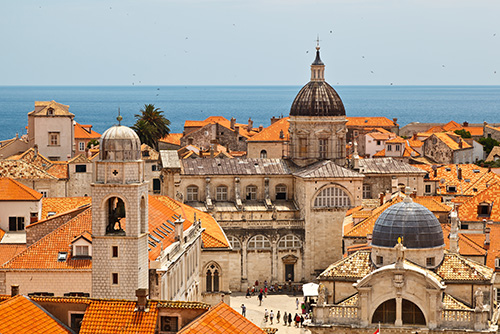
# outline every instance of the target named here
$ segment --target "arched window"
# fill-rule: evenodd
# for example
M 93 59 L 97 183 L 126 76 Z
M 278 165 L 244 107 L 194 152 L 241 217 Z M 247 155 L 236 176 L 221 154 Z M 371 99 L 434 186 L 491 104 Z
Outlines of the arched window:
M 409 300 L 403 299 L 402 302 L 401 308 L 402 321 L 404 325 L 426 325 L 425 317 L 419 307 Z M 391 299 L 381 304 L 376 310 L 373 315 L 372 319 L 372 323 L 376 323 L 393 324 L 396 320 L 396 299 Z
M 211 263 L 208 267 L 206 273 L 206 291 L 209 292 L 218 292 L 220 289 L 219 278 L 220 280 L 220 269 L 217 264 Z
M 269 239 L 262 235 L 258 235 L 251 238 L 248 243 L 248 248 L 249 250 L 262 249 L 269 249 L 271 248 L 271 244 L 269 240 Z
M 250 185 L 246 187 L 246 200 L 256 200 L 257 196 L 257 187 L 253 185 Z
M 280 239 L 278 246 L 279 249 L 296 249 L 301 247 L 301 242 L 299 238 L 295 235 L 292 234 L 288 234 Z
M 125 234 L 125 220 L 126 214 L 125 205 L 122 199 L 117 197 L 112 197 L 107 200 L 107 205 L 108 223 L 106 229 L 106 234 Z
M 396 300 L 394 299 L 390 299 L 392 300 L 388 300 L 380 305 L 379 306 L 374 313 L 372 319 L 372 323 L 394 324 L 396 320 Z
M 198 201 L 198 187 L 193 185 L 194 186 L 188 186 L 186 190 L 186 195 L 187 201 Z
M 344 207 L 351 207 L 350 199 L 346 192 L 342 189 L 338 187 L 329 187 L 324 189 L 319 193 L 315 199 L 314 203 L 314 207 L 319 208 Z
M 227 201 L 228 197 L 228 190 L 227 186 L 218 186 L 216 189 L 216 200 L 219 201 Z
M 267 158 L 267 151 L 265 150 L 261 150 L 260 154 L 260 158 Z
M 275 187 L 276 195 L 276 200 L 286 200 L 287 198 L 287 186 L 283 184 L 280 184 Z
M 233 249 L 233 250 L 237 250 L 241 249 L 241 244 L 239 240 L 239 239 L 234 236 L 229 236 L 228 239 L 230 244 Z

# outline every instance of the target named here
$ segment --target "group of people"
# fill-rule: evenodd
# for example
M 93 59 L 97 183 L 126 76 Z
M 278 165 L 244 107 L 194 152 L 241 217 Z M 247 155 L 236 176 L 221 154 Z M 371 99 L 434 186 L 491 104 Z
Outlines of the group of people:
M 296 313 L 294 314 L 296 315 L 292 316 L 291 312 L 287 314 L 288 313 L 284 312 L 283 319 L 283 325 L 286 326 L 290 327 L 293 320 L 295 328 L 296 327 L 302 327 L 304 320 L 305 320 L 303 316 Z M 277 322 L 278 324 L 279 322 L 279 318 Z

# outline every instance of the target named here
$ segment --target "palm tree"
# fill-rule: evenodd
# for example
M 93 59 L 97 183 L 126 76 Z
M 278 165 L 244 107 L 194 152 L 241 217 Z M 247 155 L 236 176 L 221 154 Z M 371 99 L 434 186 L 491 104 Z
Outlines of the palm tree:
M 157 150 L 158 150 L 158 140 L 168 135 L 170 131 L 169 127 L 170 121 L 163 116 L 163 111 L 158 108 L 155 108 L 154 104 L 145 104 L 143 109 L 140 110 L 140 114 L 135 114 L 136 122 L 132 128 L 137 134 L 142 142 Z

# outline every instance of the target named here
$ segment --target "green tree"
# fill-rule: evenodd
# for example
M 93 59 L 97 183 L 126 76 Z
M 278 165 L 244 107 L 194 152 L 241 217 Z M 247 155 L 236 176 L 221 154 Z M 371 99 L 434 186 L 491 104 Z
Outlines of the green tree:
M 463 129 L 459 130 L 455 130 L 454 133 L 461 136 L 463 138 L 470 138 L 472 137 L 470 132 L 465 130 L 466 129 Z
M 135 114 L 136 122 L 132 127 L 139 137 L 141 142 L 148 145 L 158 151 L 158 140 L 168 135 L 170 131 L 169 127 L 170 121 L 163 115 L 163 111 L 158 108 L 155 108 L 154 104 L 145 104 L 143 109 L 140 110 L 140 114 Z
M 483 145 L 483 149 L 486 153 L 487 155 L 490 153 L 494 146 L 499 146 L 500 144 L 498 141 L 492 138 L 480 138 L 479 141 L 479 143 Z
M 87 145 L 87 149 L 89 149 L 93 146 L 91 145 L 97 146 L 99 145 L 99 141 L 95 139 L 91 139 L 88 143 Z

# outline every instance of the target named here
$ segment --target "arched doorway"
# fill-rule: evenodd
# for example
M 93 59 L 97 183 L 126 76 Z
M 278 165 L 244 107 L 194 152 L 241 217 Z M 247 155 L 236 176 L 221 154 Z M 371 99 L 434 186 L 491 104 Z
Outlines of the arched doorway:
M 423 313 L 418 306 L 409 300 L 404 299 L 402 300 L 401 309 L 402 307 L 401 313 L 402 321 L 403 325 L 426 325 L 425 317 Z M 378 306 L 373 315 L 372 319 L 372 323 L 390 324 L 394 324 L 396 321 L 396 299 L 391 299 L 384 302 Z

